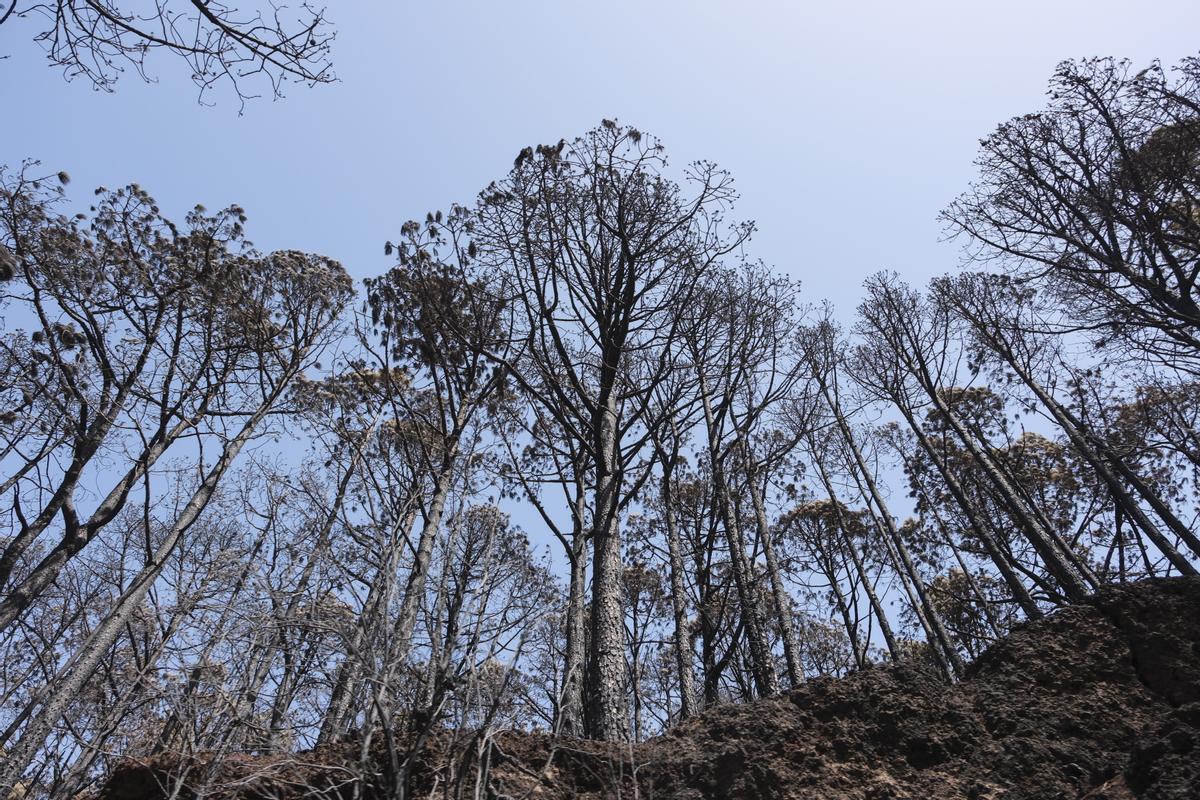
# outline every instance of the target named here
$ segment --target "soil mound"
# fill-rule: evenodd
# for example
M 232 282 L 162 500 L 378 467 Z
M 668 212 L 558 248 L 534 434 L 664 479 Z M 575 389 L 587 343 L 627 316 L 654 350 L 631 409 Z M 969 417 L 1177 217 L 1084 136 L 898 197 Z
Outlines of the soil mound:
M 883 800 L 892 798 L 1049 799 L 1058 798 L 1179 800 L 1200 798 L 1200 578 L 1174 578 L 1106 588 L 1086 601 L 1019 628 L 976 661 L 962 682 L 949 687 L 932 672 L 911 664 L 872 668 L 842 679 L 818 679 L 794 691 L 755 703 L 717 707 L 651 741 L 630 747 L 507 732 L 485 742 L 438 734 L 424 744 L 410 777 L 411 797 L 438 796 L 455 776 L 487 775 L 478 795 L 469 784 L 463 796 L 546 799 L 628 797 L 659 800 L 714 798 L 801 798 Z M 356 778 L 353 742 L 284 757 L 181 761 L 129 761 L 116 770 L 100 793 L 102 800 L 135 799 L 195 795 L 187 786 L 203 774 L 206 798 L 369 798 L 389 795 L 379 778 Z

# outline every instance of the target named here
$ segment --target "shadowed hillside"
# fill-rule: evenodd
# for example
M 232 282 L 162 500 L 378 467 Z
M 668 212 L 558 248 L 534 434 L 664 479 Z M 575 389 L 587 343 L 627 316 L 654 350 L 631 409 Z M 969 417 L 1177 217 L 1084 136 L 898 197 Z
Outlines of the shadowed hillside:
M 447 733 L 431 738 L 411 771 L 411 797 L 442 796 L 442 787 L 461 781 L 469 797 L 476 774 L 486 774 L 487 790 L 474 796 L 548 798 L 887 798 L 1195 798 L 1200 785 L 1200 578 L 1177 578 L 1110 587 L 1043 620 L 1023 626 L 976 661 L 961 684 L 948 688 L 930 671 L 910 665 L 873 668 L 843 679 L 821 679 L 778 697 L 753 703 L 718 707 L 656 739 L 631 747 L 510 733 L 476 741 Z M 346 743 L 284 758 L 227 760 L 215 769 L 202 757 L 189 764 L 184 790 L 202 777 L 209 782 L 208 797 L 247 798 L 352 797 L 360 787 L 364 797 L 378 796 L 386 769 L 377 764 L 376 783 L 350 781 L 356 746 Z M 178 787 L 179 763 L 127 763 L 112 776 L 100 796 L 106 800 L 164 797 Z

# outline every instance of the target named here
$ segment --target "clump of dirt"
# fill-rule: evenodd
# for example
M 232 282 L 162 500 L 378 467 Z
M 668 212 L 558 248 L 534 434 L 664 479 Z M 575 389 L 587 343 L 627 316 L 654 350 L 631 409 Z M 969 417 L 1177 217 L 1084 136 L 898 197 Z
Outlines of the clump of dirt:
M 1021 627 L 976 660 L 961 683 L 948 687 L 933 672 L 912 663 L 873 668 L 842 679 L 818 679 L 794 691 L 754 703 L 716 707 L 646 743 L 625 746 L 508 732 L 485 740 L 444 731 L 423 744 L 409 778 L 412 797 L 422 797 L 460 779 L 470 784 L 483 774 L 487 791 L 472 796 L 557 799 L 627 797 L 681 800 L 708 798 L 821 798 L 827 800 L 966 798 L 972 800 L 1082 798 L 1093 800 L 1189 800 L 1200 797 L 1200 578 L 1175 578 L 1108 587 L 1082 603 Z M 365 777 L 357 770 L 353 743 L 283 757 L 189 762 L 184 770 L 179 760 L 130 761 L 115 771 L 100 794 L 103 800 L 155 798 L 204 774 L 207 798 L 382 798 L 389 794 L 382 766 Z

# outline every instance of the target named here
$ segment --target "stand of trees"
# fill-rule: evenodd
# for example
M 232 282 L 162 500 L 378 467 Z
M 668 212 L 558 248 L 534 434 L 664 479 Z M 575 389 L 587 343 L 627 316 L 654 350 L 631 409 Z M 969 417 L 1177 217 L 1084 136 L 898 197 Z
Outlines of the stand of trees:
M 729 175 L 706 161 L 672 172 L 658 140 L 609 120 L 576 140 L 529 148 L 475 202 L 406 223 L 386 250 L 396 266 L 364 284 L 361 304 L 340 265 L 310 253 L 258 253 L 244 242 L 240 207 L 169 222 L 140 187 L 100 192 L 90 213 L 69 217 L 60 180 L 29 165 L 0 174 L 0 494 L 4 524 L 0 544 L 0 793 L 67 798 L 90 786 L 119 755 L 283 753 L 340 740 L 388 757 L 383 776 L 402 795 L 414 745 L 437 733 L 481 760 L 496 729 L 520 727 L 617 741 L 647 737 L 718 702 L 744 701 L 883 661 L 918 660 L 948 680 L 1015 623 L 1080 599 L 1102 583 L 1196 572 L 1200 322 L 1194 283 L 1200 271 L 1200 60 L 1167 73 L 1103 59 L 1061 66 L 1046 111 L 1007 122 L 982 144 L 979 180 L 944 213 L 982 264 L 916 289 L 889 272 L 871 277 L 857 315 L 843 328 L 830 311 L 803 305 L 796 285 L 746 255 L 752 227 L 729 219 L 736 196 Z M 552 550 L 536 550 L 512 515 L 549 532 Z M 216 774 L 183 758 L 181 777 L 199 786 Z M 461 761 L 445 764 L 447 787 L 463 774 Z

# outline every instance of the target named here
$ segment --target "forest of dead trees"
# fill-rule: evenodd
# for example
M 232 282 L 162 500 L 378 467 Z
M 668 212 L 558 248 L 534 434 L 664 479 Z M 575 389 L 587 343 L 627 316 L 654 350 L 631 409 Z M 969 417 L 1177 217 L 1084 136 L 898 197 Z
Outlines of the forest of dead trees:
M 645 739 L 713 704 L 745 701 L 883 661 L 922 660 L 948 680 L 1015 623 L 1080 599 L 1103 583 L 1197 572 L 1200 427 L 1200 58 L 1167 70 L 1103 60 L 1064 63 L 1052 80 L 1047 110 L 1007 121 L 980 144 L 977 179 L 942 215 L 969 260 L 963 269 L 916 288 L 891 271 L 870 277 L 856 314 L 812 302 L 788 276 L 753 259 L 750 224 L 736 222 L 732 178 L 709 161 L 671 168 L 655 138 L 609 120 L 577 139 L 527 149 L 474 202 L 403 224 L 384 248 L 394 267 L 357 288 L 337 262 L 293 250 L 262 254 L 245 239 L 243 209 L 194 210 L 180 223 L 166 219 L 144 188 L 98 189 L 89 209 L 67 200 L 66 175 L 27 162 L 0 172 L 0 793 L 69 799 L 126 756 L 294 752 L 336 740 L 388 747 L 400 772 L 405 758 L 396 731 L 529 729 L 616 741 Z M 789 275 L 817 268 L 798 249 Z

